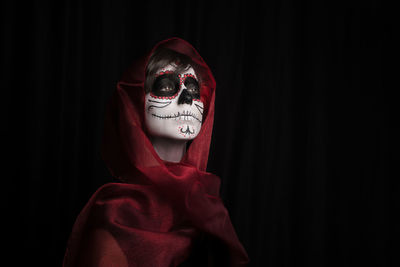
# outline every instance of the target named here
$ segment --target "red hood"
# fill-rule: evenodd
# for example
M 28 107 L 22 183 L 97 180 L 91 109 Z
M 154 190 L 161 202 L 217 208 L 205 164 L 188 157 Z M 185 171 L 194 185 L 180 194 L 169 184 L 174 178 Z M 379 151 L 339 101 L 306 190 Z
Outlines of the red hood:
M 102 149 L 103 157 L 112 174 L 124 182 L 105 184 L 94 194 L 76 220 L 64 259 L 64 267 L 89 266 L 98 266 L 97 262 L 114 251 L 116 254 L 109 258 L 109 264 L 103 266 L 111 266 L 115 257 L 126 262 L 117 266 L 176 266 L 188 258 L 190 254 L 197 250 L 192 248 L 200 234 L 215 239 L 210 244 L 222 243 L 212 251 L 230 266 L 246 266 L 248 259 L 247 254 L 236 235 L 227 211 L 219 197 L 220 181 L 219 177 L 205 171 L 207 163 L 212 130 L 214 111 L 215 82 L 210 70 L 195 49 L 185 41 L 177 38 L 173 38 L 161 42 L 155 46 L 151 52 L 128 69 L 119 83 L 106 112 L 105 130 Z M 145 91 L 144 86 L 146 65 L 152 51 L 161 45 L 188 56 L 198 65 L 201 79 L 201 97 L 205 106 L 203 124 L 200 132 L 190 145 L 183 159 L 178 163 L 164 162 L 156 153 L 143 127 Z M 200 255 L 200 259 L 207 259 L 204 255 Z
M 106 113 L 105 131 L 103 138 L 102 155 L 109 169 L 114 176 L 122 180 L 126 181 L 136 176 L 137 171 L 142 172 L 145 168 L 158 166 L 165 169 L 165 163 L 156 153 L 145 131 L 144 122 L 144 108 L 145 92 L 144 88 L 145 74 L 147 63 L 152 52 L 159 47 L 165 47 L 190 57 L 199 67 L 201 79 L 201 98 L 205 106 L 204 118 L 201 130 L 198 135 L 190 145 L 184 157 L 181 161 L 181 164 L 187 164 L 195 167 L 201 171 L 205 171 L 207 164 L 213 124 L 214 116 L 215 81 L 210 69 L 195 49 L 187 42 L 178 38 L 172 38 L 160 42 L 144 57 L 134 63 L 124 74 L 122 78 L 118 83 L 116 91 L 112 97 Z

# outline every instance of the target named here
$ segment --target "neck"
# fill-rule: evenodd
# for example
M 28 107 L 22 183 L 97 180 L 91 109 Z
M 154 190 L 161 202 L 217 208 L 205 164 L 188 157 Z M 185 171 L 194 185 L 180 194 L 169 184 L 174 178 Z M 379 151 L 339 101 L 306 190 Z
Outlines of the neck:
M 187 141 L 181 140 L 177 140 L 160 137 L 153 137 L 152 136 L 151 141 L 155 150 L 160 158 L 165 161 L 174 162 L 180 162 L 184 155 L 186 150 L 186 145 Z

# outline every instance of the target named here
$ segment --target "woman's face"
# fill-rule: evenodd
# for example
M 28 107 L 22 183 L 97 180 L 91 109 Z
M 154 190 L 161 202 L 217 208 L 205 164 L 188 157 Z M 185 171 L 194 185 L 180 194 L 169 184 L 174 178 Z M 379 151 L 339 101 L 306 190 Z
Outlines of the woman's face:
M 176 69 L 176 65 L 170 64 L 156 72 L 154 82 L 150 92 L 145 95 L 145 122 L 150 135 L 154 136 L 174 139 L 179 140 L 190 140 L 195 138 L 198 134 L 201 128 L 204 105 L 200 100 L 200 87 L 196 74 L 191 66 L 180 73 L 173 73 Z

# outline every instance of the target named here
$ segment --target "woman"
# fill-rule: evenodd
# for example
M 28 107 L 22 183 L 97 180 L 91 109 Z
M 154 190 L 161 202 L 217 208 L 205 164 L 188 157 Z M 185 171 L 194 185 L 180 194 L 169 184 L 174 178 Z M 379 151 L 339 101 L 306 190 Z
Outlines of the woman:
M 184 264 L 188 266 L 246 266 L 248 259 L 246 252 L 239 241 L 231 224 L 228 213 L 219 197 L 220 181 L 218 177 L 206 171 L 214 114 L 215 81 L 209 68 L 194 48 L 184 40 L 177 38 L 172 38 L 159 43 L 144 57 L 127 70 L 120 81 L 107 109 L 102 150 L 103 157 L 112 175 L 122 181 L 118 183 L 110 183 L 103 186 L 94 194 L 78 217 L 71 234 L 64 260 L 64 267 L 75 266 L 176 266 Z

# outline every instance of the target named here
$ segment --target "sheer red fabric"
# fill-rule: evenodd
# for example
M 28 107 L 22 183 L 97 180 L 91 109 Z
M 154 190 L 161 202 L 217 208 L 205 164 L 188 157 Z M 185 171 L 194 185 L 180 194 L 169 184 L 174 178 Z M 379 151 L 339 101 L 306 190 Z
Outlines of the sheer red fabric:
M 245 250 L 238 239 L 230 220 L 229 215 L 219 196 L 220 182 L 218 177 L 206 171 L 214 115 L 215 81 L 209 68 L 194 48 L 183 39 L 173 38 L 158 43 L 149 54 L 135 62 L 124 74 L 111 99 L 106 112 L 102 151 L 102 155 L 112 175 L 120 179 L 121 183 L 110 183 L 103 186 L 96 191 L 79 215 L 72 230 L 63 262 L 63 267 L 80 266 L 116 266 L 120 267 L 147 266 L 177 266 L 186 261 L 193 252 L 195 242 L 205 236 L 210 237 L 224 248 L 223 262 L 217 266 L 247 266 L 248 258 Z M 163 46 L 188 56 L 198 65 L 201 78 L 201 98 L 205 105 L 203 125 L 200 132 L 190 145 L 183 159 L 178 163 L 165 162 L 159 158 L 146 134 L 143 122 L 144 116 L 144 86 L 146 65 L 150 55 L 158 46 Z M 211 261 L 204 266 L 214 266 Z

